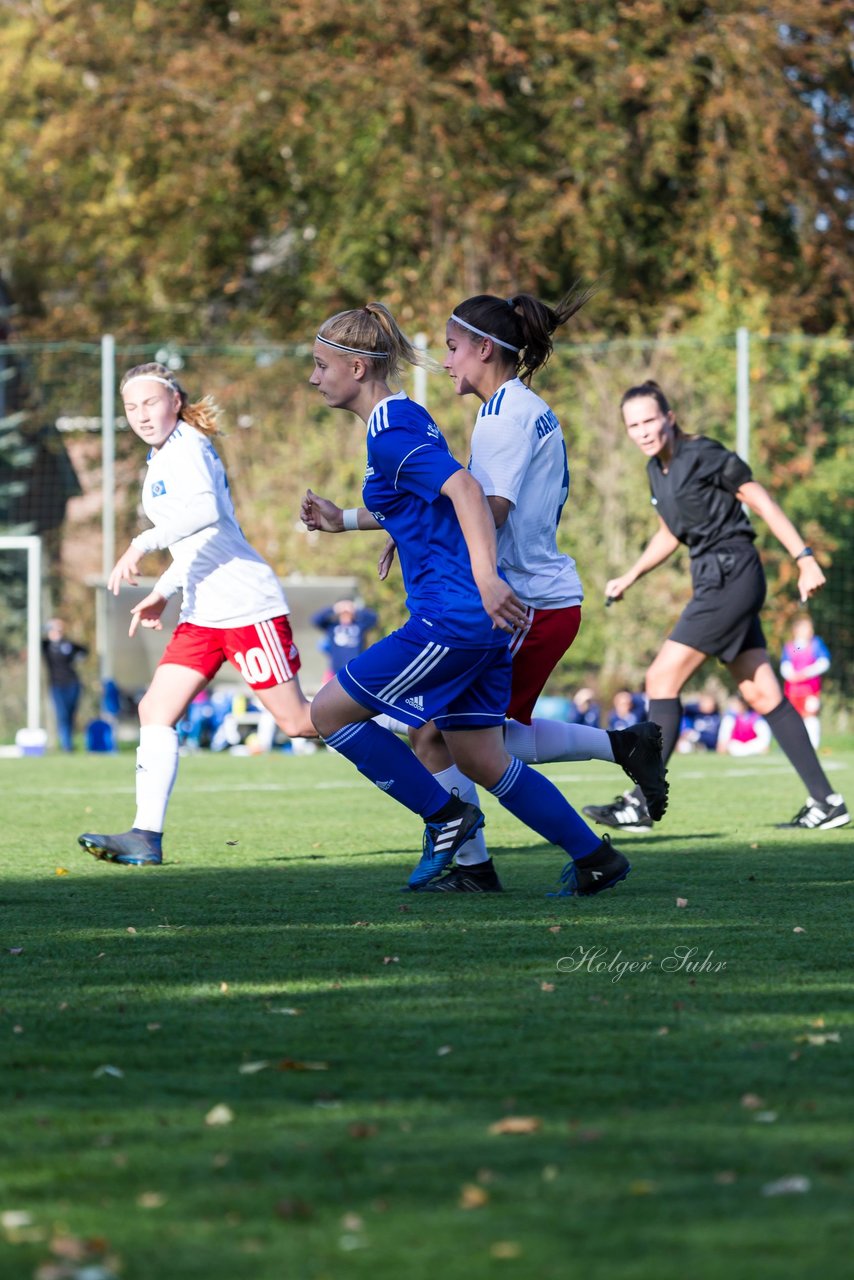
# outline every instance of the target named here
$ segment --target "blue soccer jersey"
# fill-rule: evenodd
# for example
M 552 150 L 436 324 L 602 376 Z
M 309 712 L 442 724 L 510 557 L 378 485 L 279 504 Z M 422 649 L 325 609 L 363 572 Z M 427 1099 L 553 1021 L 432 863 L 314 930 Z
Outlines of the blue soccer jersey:
M 446 441 L 426 410 L 401 392 L 383 399 L 374 409 L 367 423 L 367 463 L 362 493 L 364 505 L 395 540 L 407 596 L 406 603 L 414 621 L 424 626 L 426 637 L 457 647 L 507 646 L 507 634 L 495 628 L 484 609 L 473 576 L 467 547 L 451 501 L 440 493 L 442 486 L 461 466 L 451 454 Z

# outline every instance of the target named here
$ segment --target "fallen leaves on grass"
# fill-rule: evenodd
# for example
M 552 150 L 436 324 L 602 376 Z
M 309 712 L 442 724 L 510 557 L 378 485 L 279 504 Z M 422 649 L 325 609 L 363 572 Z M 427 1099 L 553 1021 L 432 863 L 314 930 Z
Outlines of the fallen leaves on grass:
M 8 949 L 8 953 L 13 956 L 18 956 L 24 953 L 24 947 L 14 947 Z
M 471 1183 L 462 1185 L 458 1202 L 458 1208 L 465 1210 L 474 1210 L 482 1207 L 490 1201 L 489 1193 L 481 1186 Z
M 329 1069 L 329 1063 L 322 1061 L 309 1061 L 295 1060 L 288 1058 L 282 1058 L 276 1065 L 276 1070 L 281 1071 L 325 1071 Z
M 109 1064 L 105 1064 L 95 1069 L 92 1075 L 96 1078 L 107 1075 L 116 1078 L 123 1078 L 124 1074 L 123 1070 L 116 1066 Z
M 676 904 L 677 908 L 686 908 L 688 905 L 688 901 L 686 898 L 678 897 L 676 899 Z
M 542 1122 L 539 1118 L 531 1116 L 507 1116 L 489 1125 L 488 1133 L 495 1135 L 508 1135 L 527 1134 L 535 1132 L 541 1128 Z
M 232 1123 L 235 1117 L 233 1111 L 225 1104 L 217 1104 L 205 1115 L 205 1124 L 209 1126 L 224 1126 Z
M 82 1239 L 71 1235 L 57 1235 L 50 1242 L 49 1249 L 55 1260 L 43 1263 L 34 1273 L 34 1280 L 118 1280 L 120 1262 L 118 1258 L 108 1253 L 109 1246 L 107 1241 L 101 1238 Z
M 811 1188 L 810 1178 L 799 1175 L 791 1175 L 766 1184 L 762 1188 L 763 1196 L 770 1197 L 789 1194 L 801 1194 L 809 1192 Z
M 240 1064 L 238 1069 L 240 1074 L 255 1074 L 269 1067 L 270 1063 L 265 1060 L 247 1062 Z
M 312 1217 L 314 1211 L 311 1205 L 298 1198 L 285 1198 L 276 1203 L 274 1213 L 284 1220 L 306 1220 Z
M 139 1207 L 147 1209 L 156 1209 L 162 1207 L 166 1202 L 166 1198 L 162 1193 L 152 1191 L 141 1193 L 137 1198 L 136 1202 Z
M 778 1113 L 770 1110 L 758 1111 L 754 1117 L 757 1122 L 766 1124 L 775 1123 L 778 1117 Z
M 449 1054 L 453 1051 L 453 1046 L 449 1045 L 441 1045 L 437 1050 L 437 1056 L 445 1056 Z
M 56 867 L 55 872 L 56 876 L 64 876 L 70 874 L 69 870 L 63 867 Z
M 841 1043 L 841 1037 L 839 1033 L 835 1032 L 829 1032 L 825 1033 L 810 1033 L 795 1037 L 796 1043 L 805 1043 L 814 1046 L 823 1046 L 829 1043 Z
M 793 927 L 793 932 L 798 934 L 807 932 L 806 930 L 799 926 Z
M 399 963 L 399 956 L 384 956 L 382 963 L 386 965 L 393 963 Z
M 653 1181 L 646 1179 L 637 1179 L 629 1184 L 629 1194 L 633 1196 L 646 1196 L 655 1194 L 657 1190 L 657 1186 Z
M 32 1225 L 32 1216 L 28 1211 L 22 1210 L 7 1210 L 0 1213 L 0 1225 L 5 1230 L 14 1230 Z
M 740 1100 L 741 1106 L 747 1109 L 756 1110 L 763 1108 L 765 1105 L 765 1100 L 759 1095 L 752 1093 L 745 1093 Z
M 737 1175 L 735 1171 L 729 1170 L 724 1170 L 714 1174 L 714 1182 L 718 1185 L 724 1186 L 734 1184 L 737 1180 Z
M 281 1007 L 279 1008 L 273 1008 L 268 1011 L 272 1014 L 291 1016 L 300 1016 L 302 1011 L 298 1008 L 292 1007 Z
M 366 1139 L 376 1136 L 379 1130 L 377 1125 L 369 1122 L 352 1122 L 348 1127 L 348 1133 L 351 1138 L 358 1139 Z
M 496 1241 L 490 1248 L 490 1256 L 499 1260 L 510 1260 L 518 1258 L 522 1255 L 522 1248 L 517 1242 L 511 1241 Z
M 555 988 L 555 984 L 543 980 L 540 984 L 540 990 L 546 993 L 554 992 Z

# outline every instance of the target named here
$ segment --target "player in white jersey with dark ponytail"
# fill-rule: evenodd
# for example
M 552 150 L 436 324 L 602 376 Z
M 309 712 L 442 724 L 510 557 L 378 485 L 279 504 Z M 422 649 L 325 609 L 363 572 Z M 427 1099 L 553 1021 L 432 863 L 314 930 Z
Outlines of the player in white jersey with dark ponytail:
M 217 434 L 218 409 L 209 396 L 193 404 L 170 370 L 157 362 L 134 367 L 124 375 L 120 388 L 127 420 L 134 433 L 150 446 L 141 504 L 152 526 L 134 538 L 109 575 L 108 588 L 117 595 L 124 580 L 135 585 L 141 560 L 149 552 L 169 548 L 173 561 L 149 594 L 131 610 L 130 637 L 141 626 L 161 630 L 161 616 L 169 598 L 181 589 L 184 598 L 179 622 L 139 706 L 140 732 L 136 776 L 137 811 L 132 830 L 117 835 L 83 834 L 78 842 L 97 858 L 123 864 L 156 866 L 162 862 L 162 839 L 166 810 L 178 767 L 177 723 L 190 703 L 228 659 L 289 737 L 317 737 L 298 678 L 300 659 L 291 633 L 286 599 L 273 569 L 247 541 L 236 519 L 224 468 L 210 439 Z
M 504 741 L 509 754 L 529 764 L 569 760 L 597 759 L 617 763 L 642 787 L 649 806 L 661 817 L 667 804 L 667 793 L 659 727 L 647 723 L 619 732 L 532 718 L 534 706 L 552 671 L 571 645 L 580 626 L 583 591 L 574 560 L 557 549 L 557 528 L 571 487 L 567 455 L 560 423 L 550 406 L 529 386 L 534 373 L 545 365 L 553 349 L 553 333 L 582 307 L 591 293 L 573 289 L 554 309 L 527 293 L 505 298 L 481 294 L 459 303 L 447 323 L 445 364 L 459 396 L 473 395 L 482 401 L 474 426 L 469 468 L 484 490 L 496 524 L 499 568 L 519 598 L 527 605 L 528 627 L 512 641 L 512 690 Z M 454 869 L 425 886 L 427 891 L 482 892 L 502 889 L 479 830 L 458 852 Z M 447 790 L 455 789 L 469 803 L 477 803 L 475 787 L 453 763 L 441 734 L 430 724 L 409 734 L 419 758 Z

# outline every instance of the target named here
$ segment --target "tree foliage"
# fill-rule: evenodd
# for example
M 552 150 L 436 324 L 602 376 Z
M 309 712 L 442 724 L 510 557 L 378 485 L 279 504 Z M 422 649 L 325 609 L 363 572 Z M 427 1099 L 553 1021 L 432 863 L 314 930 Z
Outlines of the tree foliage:
M 566 5 L 550 0 L 327 0 L 325 4 L 177 0 L 171 4 L 1 0 L 0 56 L 4 94 L 0 171 L 0 221 L 5 258 L 27 333 L 89 336 L 107 327 L 124 336 L 304 335 L 331 309 L 380 296 L 409 320 L 441 316 L 461 293 L 526 287 L 556 297 L 577 277 L 608 280 L 591 314 L 609 332 L 692 317 L 713 297 L 769 296 L 771 321 L 821 331 L 852 316 L 850 10 L 843 0 L 786 0 L 770 8 L 761 0 L 644 0 Z

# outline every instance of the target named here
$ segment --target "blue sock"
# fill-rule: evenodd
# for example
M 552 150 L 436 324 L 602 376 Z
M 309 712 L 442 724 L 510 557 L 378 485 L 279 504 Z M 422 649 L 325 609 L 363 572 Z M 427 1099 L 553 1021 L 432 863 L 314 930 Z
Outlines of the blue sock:
M 354 764 L 358 770 L 376 786 L 425 819 L 441 810 L 448 803 L 448 793 L 419 761 L 407 744 L 393 733 L 380 727 L 371 720 L 347 725 L 324 740 L 327 744 Z
M 584 821 L 557 789 L 548 779 L 516 758 L 511 757 L 511 763 L 491 792 L 513 815 L 548 841 L 564 849 L 573 860 L 586 857 L 599 847 L 601 839 Z

